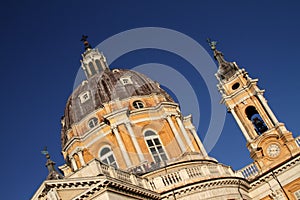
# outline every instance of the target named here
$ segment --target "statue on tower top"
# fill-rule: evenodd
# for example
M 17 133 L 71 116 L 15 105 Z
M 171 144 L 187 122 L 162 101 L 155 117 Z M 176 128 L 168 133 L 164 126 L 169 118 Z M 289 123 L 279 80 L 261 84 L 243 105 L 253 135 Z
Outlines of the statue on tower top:
M 216 50 L 216 47 L 217 41 L 211 41 L 211 39 L 209 38 L 207 38 L 207 41 L 212 50 Z
M 238 68 L 233 62 L 229 62 L 224 59 L 224 56 L 222 52 L 217 50 L 216 47 L 217 41 L 213 41 L 209 38 L 208 37 L 207 41 L 214 53 L 214 59 L 218 61 L 219 67 L 217 74 L 216 74 L 219 80 L 221 81 L 226 80 L 233 76 L 238 69 Z

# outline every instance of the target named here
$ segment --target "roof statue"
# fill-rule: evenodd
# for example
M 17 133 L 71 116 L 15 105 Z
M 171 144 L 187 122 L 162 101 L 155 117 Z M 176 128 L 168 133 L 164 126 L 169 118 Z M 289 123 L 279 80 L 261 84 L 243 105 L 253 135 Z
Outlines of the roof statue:
M 211 41 L 211 39 L 209 38 L 207 38 L 207 41 L 212 50 L 215 50 L 216 48 L 217 41 Z
M 48 150 L 47 152 L 47 147 L 45 146 L 43 150 L 42 149 L 41 153 L 46 156 L 47 159 L 45 167 L 46 166 L 48 169 L 48 173 L 49 171 L 47 178 L 47 180 L 54 180 L 61 179 L 64 177 L 58 172 L 57 172 L 54 166 L 55 166 L 55 162 L 50 159 L 50 156 Z
M 214 59 L 218 61 L 219 67 L 218 71 L 216 75 L 217 77 L 220 81 L 227 80 L 238 70 L 238 67 L 233 62 L 229 62 L 224 59 L 224 56 L 222 52 L 217 50 L 216 45 L 217 45 L 217 41 L 213 41 L 209 38 L 208 37 L 207 41 L 214 53 Z

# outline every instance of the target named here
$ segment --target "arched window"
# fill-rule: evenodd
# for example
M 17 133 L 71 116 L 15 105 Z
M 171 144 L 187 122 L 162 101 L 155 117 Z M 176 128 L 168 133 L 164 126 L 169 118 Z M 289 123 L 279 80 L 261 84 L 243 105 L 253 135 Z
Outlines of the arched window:
M 103 70 L 102 69 L 101 64 L 99 60 L 95 60 L 96 65 L 99 71 Z
M 110 165 L 116 168 L 117 168 L 117 164 L 112 150 L 109 147 L 105 147 L 101 149 L 100 154 L 100 158 L 101 162 L 102 162 L 106 164 Z
M 98 119 L 95 117 L 91 118 L 88 122 L 88 126 L 91 128 L 94 128 L 98 123 Z
M 90 62 L 89 65 L 90 70 L 91 74 L 91 76 L 97 73 L 96 72 L 96 71 L 92 62 Z
M 159 162 L 161 162 L 167 160 L 167 157 L 165 152 L 163 148 L 159 138 L 157 134 L 154 132 L 150 130 L 149 130 L 145 132 L 145 140 L 148 146 L 150 152 L 153 157 L 154 161 L 158 163 Z
M 110 96 L 110 92 L 107 86 L 107 85 L 103 79 L 101 82 L 104 89 L 106 95 Z
M 251 121 L 255 129 L 258 134 L 261 134 L 268 130 L 267 126 L 266 125 L 262 119 L 258 112 L 254 106 L 248 106 L 245 111 L 248 119 Z

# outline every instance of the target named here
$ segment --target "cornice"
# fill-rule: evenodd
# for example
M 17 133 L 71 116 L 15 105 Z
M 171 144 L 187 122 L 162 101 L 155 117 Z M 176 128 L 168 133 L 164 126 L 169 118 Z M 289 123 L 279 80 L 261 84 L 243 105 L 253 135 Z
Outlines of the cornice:
M 161 193 L 162 199 L 167 199 L 174 195 L 178 196 L 182 196 L 187 194 L 188 193 L 197 192 L 206 190 L 210 190 L 214 187 L 218 187 L 221 186 L 223 187 L 235 185 L 239 188 L 246 190 L 246 191 L 250 189 L 250 186 L 248 181 L 242 178 L 238 177 L 222 177 L 218 178 L 213 178 L 205 180 L 202 180 L 195 182 L 183 185 L 179 187 L 172 191 L 168 191 L 164 192 Z
M 141 197 L 148 199 L 160 199 L 160 195 L 155 192 L 127 182 L 124 182 L 120 180 L 102 175 L 102 176 L 86 178 L 78 178 L 62 180 L 51 180 L 45 181 L 40 188 L 36 193 L 32 199 L 37 199 L 46 196 L 48 191 L 52 188 L 59 189 L 65 189 L 76 188 L 78 189 L 82 188 L 87 190 L 77 196 L 72 198 L 74 200 L 80 200 L 85 199 L 91 197 L 95 194 L 100 191 L 111 190 L 117 193 L 122 193 L 126 195 L 129 195 L 137 197 Z
M 251 188 L 256 187 L 264 183 L 269 180 L 274 178 L 273 175 L 279 176 L 281 174 L 293 167 L 293 166 L 300 165 L 300 154 L 298 154 L 284 163 L 279 165 L 280 166 L 275 167 L 264 173 L 259 175 L 252 180 L 251 179 L 250 184 Z

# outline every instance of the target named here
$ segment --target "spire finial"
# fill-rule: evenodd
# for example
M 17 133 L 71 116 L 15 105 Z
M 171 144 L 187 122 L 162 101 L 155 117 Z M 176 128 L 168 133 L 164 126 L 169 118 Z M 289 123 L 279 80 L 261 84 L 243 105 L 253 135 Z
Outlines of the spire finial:
M 231 62 L 227 62 L 224 58 L 224 57 L 223 53 L 217 50 L 216 47 L 217 41 L 213 41 L 209 38 L 207 38 L 207 41 L 209 45 L 213 51 L 214 53 L 214 55 L 215 61 L 216 59 L 219 65 L 219 68 L 217 74 L 217 78 L 218 76 L 219 80 L 226 80 L 232 76 L 238 69 L 237 65 Z
M 85 50 L 91 49 L 92 48 L 88 41 L 87 40 L 88 36 L 86 35 L 82 35 L 81 42 L 82 40 L 85 47 Z
M 57 172 L 54 166 L 55 166 L 55 162 L 50 159 L 50 156 L 48 151 L 47 150 L 47 146 L 45 146 L 43 150 L 42 149 L 41 153 L 46 156 L 47 160 L 46 162 L 46 166 L 48 169 L 48 173 L 49 171 L 47 178 L 47 180 L 60 179 L 64 178 L 63 177 L 60 173 Z

